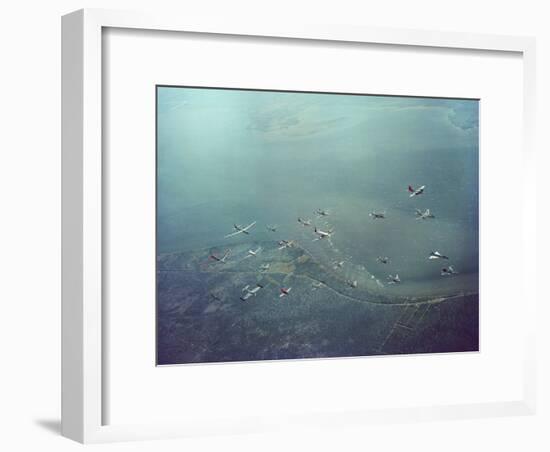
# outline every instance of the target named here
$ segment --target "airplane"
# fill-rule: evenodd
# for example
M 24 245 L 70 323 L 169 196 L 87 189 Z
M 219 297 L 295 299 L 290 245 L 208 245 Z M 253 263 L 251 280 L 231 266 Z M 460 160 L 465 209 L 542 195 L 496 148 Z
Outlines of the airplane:
M 446 256 L 441 254 L 439 251 L 432 251 L 428 257 L 428 259 L 443 259 L 447 260 L 450 258 Z
M 451 275 L 458 274 L 458 272 L 456 272 L 452 266 L 449 266 L 445 268 L 442 268 L 441 272 L 441 276 L 449 276 Z
M 421 210 L 417 209 L 416 210 L 416 218 L 417 220 L 432 219 L 436 217 L 430 212 L 430 209 L 426 209 L 423 213 Z
M 324 239 L 329 239 L 329 242 L 333 232 L 334 232 L 332 228 L 327 232 L 321 230 L 316 227 L 314 228 L 314 232 L 319 236 L 312 241 L 314 241 Z
M 256 250 L 248 250 L 248 254 L 244 257 L 246 258 L 251 257 L 255 257 L 262 249 L 263 248 L 259 246 Z
M 326 285 L 324 281 L 319 281 L 317 282 L 313 282 L 312 285 L 312 290 L 316 290 L 321 288 L 325 286 Z
M 226 263 L 227 259 L 229 256 L 231 252 L 231 251 L 229 248 L 228 251 L 227 249 L 222 257 L 219 257 L 213 254 L 209 256 L 212 259 L 218 262 L 225 263 Z
M 249 297 L 256 296 L 259 290 L 263 288 L 264 286 L 257 284 L 255 288 L 250 289 L 249 287 L 251 286 L 247 285 L 242 289 L 242 292 L 247 292 L 240 298 L 242 301 L 246 301 Z
M 388 277 L 389 282 L 387 283 L 390 284 L 394 284 L 401 283 L 401 281 L 398 274 L 397 274 L 394 276 L 391 275 L 391 273 Z
M 234 224 L 234 228 L 236 229 L 236 232 L 231 233 L 225 236 L 224 238 L 228 238 L 234 236 L 238 234 L 243 233 L 248 235 L 249 234 L 248 230 L 256 224 L 256 221 L 253 222 L 245 227 L 243 227 L 237 224 Z
M 260 266 L 260 272 L 264 272 L 268 271 L 270 267 L 270 263 L 265 263 Z
M 301 225 L 308 227 L 306 226 L 311 226 L 311 220 L 309 219 L 305 220 L 301 218 L 298 218 L 298 223 L 303 224 Z
M 376 260 L 378 260 L 376 261 L 383 264 L 387 264 L 389 261 L 390 260 L 389 257 L 379 256 L 378 256 Z
M 279 298 L 282 298 L 289 294 L 290 290 L 291 292 L 291 287 L 287 288 L 284 288 L 284 287 L 280 289 L 281 294 L 280 292 Z
M 266 227 L 268 230 L 272 232 L 276 232 L 277 230 L 277 226 L 273 225 L 267 225 Z
M 323 216 L 329 216 L 330 214 L 329 210 L 323 209 L 318 208 L 314 213 L 318 216 L 320 217 Z
M 385 219 L 386 212 L 377 212 L 373 211 L 368 215 L 370 216 L 374 219 Z
M 358 286 L 358 284 L 357 280 L 348 280 L 347 283 L 350 287 L 355 288 L 359 287 Z
M 216 301 L 222 301 L 222 298 L 217 295 L 213 293 L 210 293 L 211 297 L 212 298 Z
M 423 194 L 425 187 L 425 185 L 422 186 L 416 189 L 414 189 L 410 184 L 408 187 L 408 192 L 411 193 L 410 196 L 410 198 Z
M 335 269 L 340 268 L 342 268 L 345 262 L 346 261 L 335 261 L 333 265 L 334 270 Z
M 278 250 L 282 250 L 283 249 L 292 247 L 294 245 L 294 241 L 292 240 L 281 240 L 278 242 L 279 246 Z

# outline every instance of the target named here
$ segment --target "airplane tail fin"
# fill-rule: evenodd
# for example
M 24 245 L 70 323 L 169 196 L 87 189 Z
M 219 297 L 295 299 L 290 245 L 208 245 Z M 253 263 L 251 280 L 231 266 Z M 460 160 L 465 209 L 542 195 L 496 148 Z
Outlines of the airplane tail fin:
M 408 191 L 411 193 L 415 191 L 414 190 L 412 186 L 410 184 L 408 187 Z

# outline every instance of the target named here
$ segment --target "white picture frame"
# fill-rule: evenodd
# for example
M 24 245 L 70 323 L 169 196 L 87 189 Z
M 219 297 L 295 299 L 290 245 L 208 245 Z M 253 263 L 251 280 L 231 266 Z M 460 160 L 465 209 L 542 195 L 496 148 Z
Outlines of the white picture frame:
M 521 188 L 522 197 L 524 264 L 528 258 L 528 250 L 536 250 L 535 219 L 525 213 L 535 211 L 535 181 L 536 161 L 532 143 L 534 122 L 535 78 L 535 42 L 533 38 L 393 29 L 353 28 L 342 26 L 302 25 L 298 26 L 265 24 L 203 22 L 198 24 L 175 18 L 105 10 L 80 10 L 63 17 L 62 26 L 62 148 L 62 231 L 62 318 L 62 435 L 84 443 L 264 431 L 280 428 L 280 420 L 254 419 L 229 419 L 177 424 L 123 425 L 103 425 L 103 403 L 109 395 L 104 392 L 102 365 L 105 348 L 102 323 L 103 227 L 102 213 L 104 200 L 102 172 L 102 33 L 104 28 L 135 29 L 247 36 L 251 38 L 266 37 L 426 47 L 445 49 L 467 49 L 518 53 L 522 55 L 524 88 L 523 143 L 524 182 Z M 398 422 L 405 420 L 450 419 L 533 414 L 535 409 L 535 306 L 537 298 L 536 288 L 525 285 L 523 297 L 531 333 L 524 336 L 525 357 L 523 397 L 516 400 L 490 403 L 474 403 L 433 407 L 425 406 L 346 412 L 326 412 L 295 417 L 283 425 L 288 429 L 292 424 L 302 427 L 330 423 Z

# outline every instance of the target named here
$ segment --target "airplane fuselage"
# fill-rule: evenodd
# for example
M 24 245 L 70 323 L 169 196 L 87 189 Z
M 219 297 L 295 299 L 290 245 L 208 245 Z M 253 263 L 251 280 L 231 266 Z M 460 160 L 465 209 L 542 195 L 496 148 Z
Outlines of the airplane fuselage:
M 291 288 L 281 288 L 280 291 L 281 292 L 279 296 L 281 298 L 287 295 L 288 295 L 291 290 Z
M 384 219 L 385 217 L 385 213 L 381 213 L 371 212 L 369 215 L 374 219 Z
M 326 238 L 330 238 L 333 232 L 334 231 L 330 231 L 326 232 L 315 228 L 315 232 L 319 237 L 321 239 Z

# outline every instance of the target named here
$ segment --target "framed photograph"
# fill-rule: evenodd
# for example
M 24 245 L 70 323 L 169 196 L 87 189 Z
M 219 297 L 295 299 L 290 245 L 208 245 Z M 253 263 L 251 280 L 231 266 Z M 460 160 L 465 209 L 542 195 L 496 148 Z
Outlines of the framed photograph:
M 217 362 L 478 351 L 478 228 L 479 100 L 166 86 L 157 86 L 157 209 L 156 213 L 157 273 L 157 365 Z
M 340 424 L 534 414 L 534 311 L 538 293 L 529 282 L 530 252 L 536 248 L 535 219 L 525 213 L 534 210 L 535 155 L 531 145 L 534 108 L 534 42 L 531 38 L 311 25 L 189 23 L 171 18 L 98 10 L 81 10 L 63 17 L 63 435 L 82 442 L 89 442 L 254 432 Z M 519 266 L 502 265 L 502 247 Z

